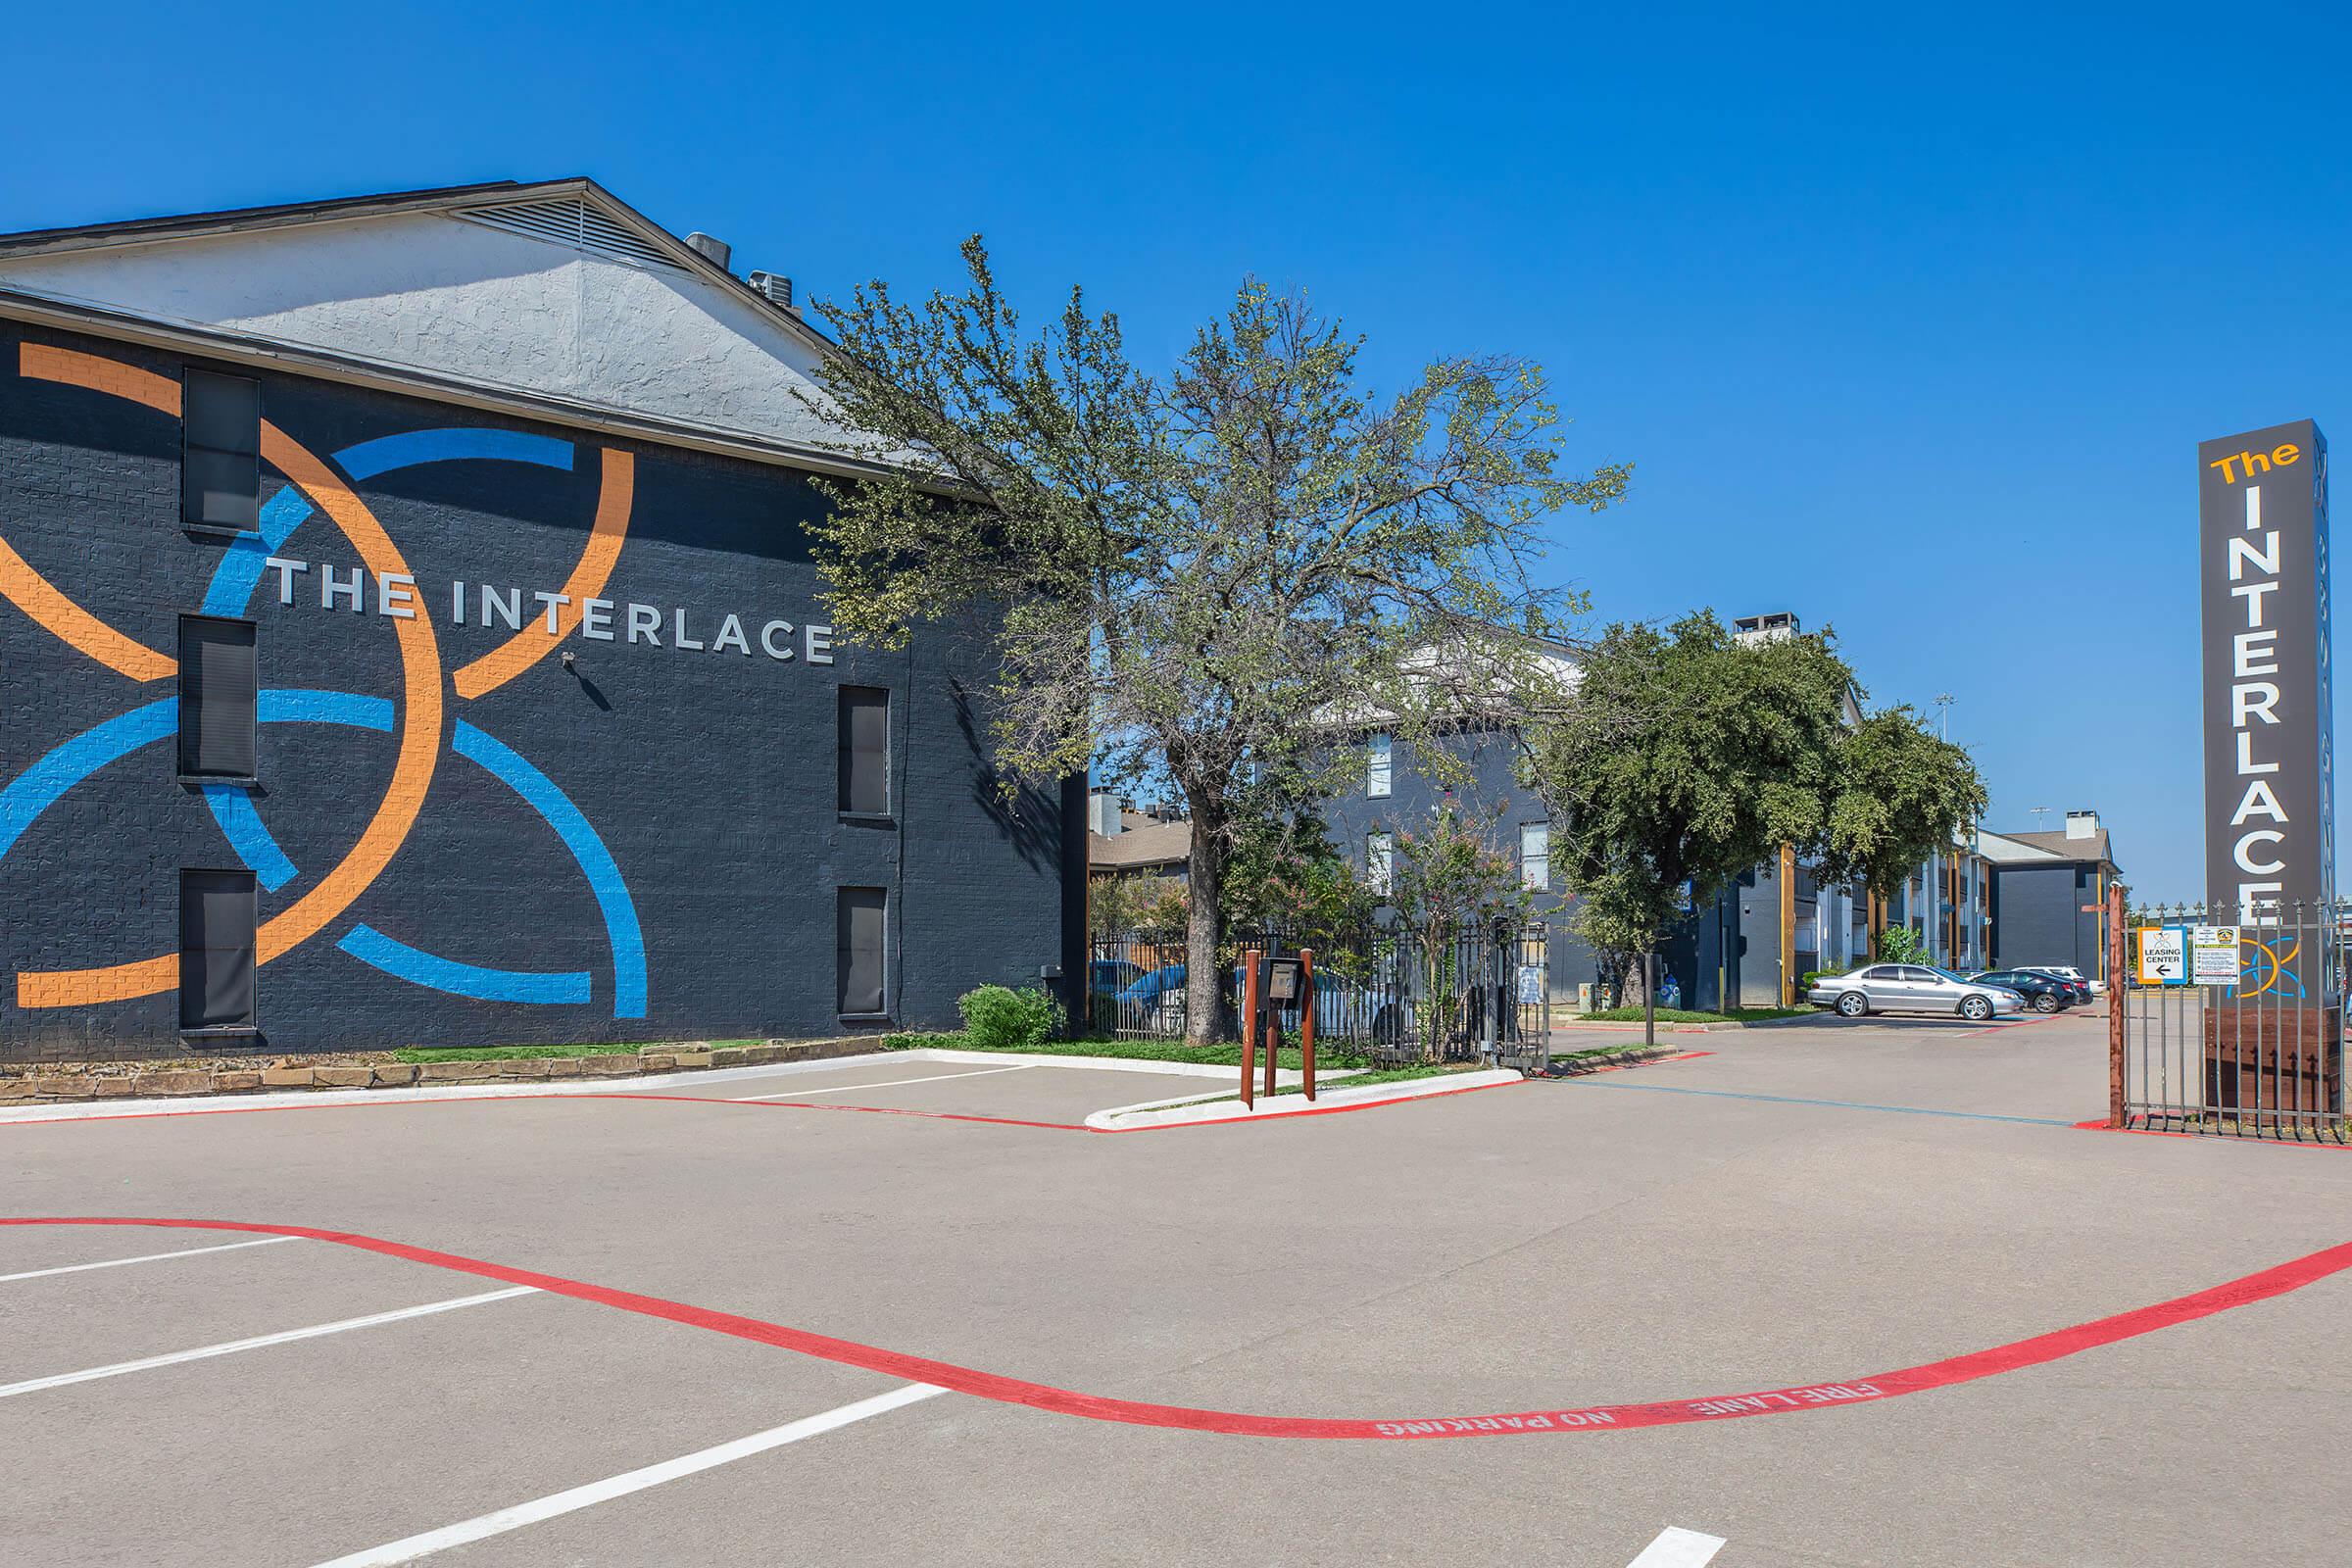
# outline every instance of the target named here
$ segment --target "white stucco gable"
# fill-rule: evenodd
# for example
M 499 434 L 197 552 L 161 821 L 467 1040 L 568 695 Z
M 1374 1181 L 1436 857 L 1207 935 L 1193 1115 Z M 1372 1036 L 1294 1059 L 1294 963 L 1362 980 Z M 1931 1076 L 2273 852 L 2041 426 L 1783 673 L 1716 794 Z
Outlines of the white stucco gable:
M 825 344 L 808 328 L 584 180 L 514 188 L 387 211 L 328 203 L 312 217 L 274 209 L 269 221 L 123 225 L 120 231 L 72 231 L 45 247 L 0 249 L 0 295 L 331 361 L 349 368 L 506 394 L 523 403 L 692 431 L 771 451 L 847 457 L 855 447 L 794 395 L 823 400 L 815 375 Z

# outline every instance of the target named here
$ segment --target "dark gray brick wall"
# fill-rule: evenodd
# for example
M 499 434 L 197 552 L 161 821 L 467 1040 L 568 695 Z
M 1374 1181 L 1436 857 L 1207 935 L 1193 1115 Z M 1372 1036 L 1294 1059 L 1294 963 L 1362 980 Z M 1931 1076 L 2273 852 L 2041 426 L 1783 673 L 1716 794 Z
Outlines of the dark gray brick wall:
M 769 660 L 757 640 L 764 621 L 824 619 L 803 528 L 824 504 L 808 476 L 780 467 L 625 443 L 301 378 L 264 374 L 264 417 L 320 458 L 404 431 L 493 428 L 572 443 L 571 469 L 474 458 L 395 468 L 354 487 L 414 574 L 439 661 L 440 745 L 413 827 L 379 876 L 342 912 L 260 972 L 261 1049 L 739 1037 L 835 1031 L 835 888 L 867 884 L 891 889 L 894 1014 L 904 1024 L 952 1022 L 955 997 L 979 980 L 1032 976 L 1063 957 L 1064 838 L 1057 791 L 1003 797 L 984 758 L 989 653 L 977 626 L 925 629 L 899 654 L 841 649 L 833 665 Z M 64 1006 L 24 1006 L 21 976 L 147 960 L 175 951 L 177 870 L 240 863 L 198 793 L 175 781 L 169 735 L 102 767 L 25 821 L 0 860 L 0 1058 L 177 1052 L 174 991 Z M 227 545 L 178 527 L 178 421 L 122 398 L 22 374 L 22 343 L 64 345 L 178 381 L 180 361 L 122 344 L 0 330 L 0 536 L 25 566 L 125 635 L 169 656 L 179 612 L 198 610 Z M 576 672 L 550 656 L 472 702 L 453 690 L 452 675 L 512 634 L 450 620 L 451 580 L 530 590 L 560 591 L 576 566 L 599 504 L 606 446 L 633 454 L 635 498 L 606 599 L 660 608 L 663 648 L 567 637 Z M 394 781 L 399 733 L 329 722 L 263 724 L 255 808 L 298 874 L 260 901 L 265 923 L 318 888 L 357 844 Z M 285 606 L 267 571 L 246 612 L 258 622 L 263 686 L 392 699 L 399 723 L 410 718 L 393 618 L 319 606 L 319 569 L 351 573 L 362 557 L 324 515 L 311 515 L 280 551 L 312 564 Z M 26 768 L 96 725 L 174 694 L 172 676 L 137 682 L 75 649 L 10 604 L 0 603 L 0 782 L 24 817 Z M 615 1017 L 616 969 L 598 898 L 556 831 L 511 786 L 453 749 L 461 720 L 514 750 L 562 790 L 612 856 L 645 935 L 647 1014 Z M 359 924 L 456 964 L 592 977 L 588 1003 L 478 1001 L 384 973 L 337 946 Z M 835 690 L 845 682 L 893 692 L 894 819 L 874 825 L 837 817 Z M 707 645 L 728 612 L 744 620 L 752 652 L 669 647 L 678 611 Z
M 1993 960 L 2000 968 L 2027 965 L 2073 965 L 2088 976 L 2098 973 L 2099 916 L 2080 906 L 2096 902 L 2090 867 L 2068 863 L 1996 866 L 1992 882 Z
M 1335 847 L 1360 868 L 1365 864 L 1368 835 L 1376 831 L 1420 832 L 1447 804 L 1456 807 L 1487 838 L 1493 848 L 1516 863 L 1521 825 L 1549 820 L 1544 802 L 1517 780 L 1517 741 L 1501 732 L 1476 731 L 1449 738 L 1446 743 L 1466 766 L 1469 778 L 1450 793 L 1428 769 L 1417 764 L 1406 742 L 1397 739 L 1392 747 L 1391 793 L 1387 798 L 1366 797 L 1359 768 L 1355 785 L 1325 803 L 1324 815 Z M 1549 892 L 1539 898 L 1538 908 L 1547 928 L 1547 954 L 1550 992 L 1555 1000 L 1574 1002 L 1579 984 L 1595 980 L 1598 966 L 1592 951 L 1573 929 L 1574 902 L 1562 893 L 1556 873 Z
M 1323 811 L 1336 847 L 1360 867 L 1364 862 L 1368 833 L 1419 826 L 1449 802 L 1483 825 L 1494 847 L 1515 860 L 1521 824 L 1549 819 L 1544 803 L 1518 781 L 1518 742 L 1502 731 L 1473 731 L 1446 741 L 1468 767 L 1468 782 L 1450 794 L 1425 769 L 1415 766 L 1402 740 L 1393 747 L 1391 795 L 1385 799 L 1367 798 L 1360 782 L 1327 802 Z M 1659 944 L 1659 974 L 1677 979 L 1685 1007 L 1717 1009 L 1727 991 L 1734 1003 L 1771 1006 L 1777 1000 L 1780 972 L 1777 866 L 1765 865 L 1705 904 Z M 1548 929 L 1549 984 L 1554 1000 L 1574 1002 L 1579 984 L 1598 980 L 1597 956 L 1574 928 L 1575 900 L 1563 893 L 1558 873 L 1540 906 Z M 1810 895 L 1809 877 L 1799 890 Z

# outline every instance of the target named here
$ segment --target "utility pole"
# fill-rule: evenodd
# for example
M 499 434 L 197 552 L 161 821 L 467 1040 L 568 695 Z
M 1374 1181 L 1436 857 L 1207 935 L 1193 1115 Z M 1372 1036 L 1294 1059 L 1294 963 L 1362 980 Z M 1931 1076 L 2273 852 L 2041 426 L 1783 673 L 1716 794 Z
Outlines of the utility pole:
M 1933 700 L 1934 705 L 1939 711 L 1939 737 L 1948 743 L 1948 711 L 1955 699 L 1951 693 L 1939 693 Z

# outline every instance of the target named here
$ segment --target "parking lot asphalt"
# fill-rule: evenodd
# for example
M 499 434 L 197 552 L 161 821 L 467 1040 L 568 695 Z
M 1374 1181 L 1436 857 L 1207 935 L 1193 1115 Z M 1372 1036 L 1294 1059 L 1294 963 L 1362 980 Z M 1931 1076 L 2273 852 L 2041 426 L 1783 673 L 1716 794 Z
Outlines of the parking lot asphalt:
M 1473 1554 L 1619 1568 L 1673 1527 L 1722 1540 L 1714 1564 L 2114 1564 L 2345 1561 L 2343 1348 L 2352 1329 L 2352 1277 L 2316 1264 L 2292 1287 L 1981 1362 L 1962 1358 L 2198 1293 L 2352 1242 L 2352 1153 L 2078 1131 L 2104 1102 L 2104 1020 L 2074 1015 L 1986 1030 L 1872 1018 L 1675 1039 L 1703 1056 L 1306 1119 L 1122 1136 L 1076 1132 L 1087 1111 L 1208 1086 L 1157 1073 L 879 1060 L 553 1098 L 436 1098 L 218 1114 L 0 1123 L 0 1218 L 143 1216 L 284 1229 L 0 1225 L 0 1440 L 21 1464 L 0 1501 L 1 1555 L 30 1563 L 1422 1562 Z M 1685 1412 L 1658 1426 L 1569 1414 L 1655 1404 Z M 1315 1420 L 1397 1427 L 1396 1435 L 1284 1437 Z M 1943 1380 L 1860 1394 L 1879 1375 L 1933 1363 Z

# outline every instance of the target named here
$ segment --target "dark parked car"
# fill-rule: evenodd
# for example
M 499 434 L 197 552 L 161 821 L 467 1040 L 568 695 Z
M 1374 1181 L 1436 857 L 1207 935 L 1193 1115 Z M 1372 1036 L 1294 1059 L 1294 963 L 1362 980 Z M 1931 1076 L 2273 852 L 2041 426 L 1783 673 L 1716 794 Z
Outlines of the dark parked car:
M 2070 1006 L 2082 1004 L 2089 1000 L 2089 989 L 2082 984 L 2034 970 L 2020 970 L 1984 971 L 1971 978 L 1976 982 L 1998 986 L 2021 993 L 2036 1012 L 2050 1015 Z

